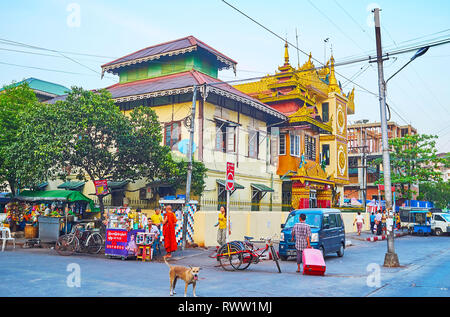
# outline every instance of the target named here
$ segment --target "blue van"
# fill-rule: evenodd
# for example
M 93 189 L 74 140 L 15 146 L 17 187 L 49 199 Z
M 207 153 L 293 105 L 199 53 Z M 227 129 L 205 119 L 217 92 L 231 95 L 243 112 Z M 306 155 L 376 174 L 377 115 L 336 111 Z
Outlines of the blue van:
M 294 224 L 299 222 L 299 218 L 302 213 L 306 215 L 306 219 L 305 221 L 311 228 L 311 238 L 310 243 L 313 248 L 321 250 L 324 256 L 335 251 L 340 258 L 344 255 L 345 243 L 345 229 L 341 211 L 337 209 L 317 208 L 311 208 L 309 209 L 301 209 L 292 211 L 287 218 L 285 224 L 280 225 L 282 229 L 279 247 L 279 253 L 281 260 L 287 260 L 288 257 L 292 256 L 296 256 L 295 241 L 291 241 L 292 234 L 291 233 Z

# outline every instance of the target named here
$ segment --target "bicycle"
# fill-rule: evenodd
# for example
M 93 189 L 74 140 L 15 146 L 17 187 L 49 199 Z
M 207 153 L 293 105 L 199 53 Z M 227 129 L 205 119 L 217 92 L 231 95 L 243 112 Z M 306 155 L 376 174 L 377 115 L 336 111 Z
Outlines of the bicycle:
M 87 251 L 88 253 L 95 254 L 99 253 L 103 246 L 103 239 L 101 235 L 97 232 L 86 230 L 80 230 L 83 226 L 79 224 L 74 227 L 74 232 L 60 236 L 56 242 L 55 249 L 60 255 L 67 256 L 71 255 L 76 252 L 82 252 Z
M 273 242 L 271 238 L 262 239 L 258 242 L 265 242 L 265 247 L 255 249 L 254 244 L 257 241 L 251 241 L 253 237 L 244 236 L 244 241 L 233 241 L 225 244 L 218 249 L 216 258 L 224 270 L 246 270 L 252 263 L 255 264 L 259 263 L 264 254 L 270 249 L 269 255 L 276 264 L 279 273 L 281 273 L 281 268 L 280 268 L 278 255 L 273 246 Z

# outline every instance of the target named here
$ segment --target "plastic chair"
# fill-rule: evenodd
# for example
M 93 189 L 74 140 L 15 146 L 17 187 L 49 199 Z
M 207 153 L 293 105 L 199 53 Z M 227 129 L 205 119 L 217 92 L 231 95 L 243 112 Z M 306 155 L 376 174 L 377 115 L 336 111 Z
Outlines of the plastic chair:
M 3 240 L 2 249 L 2 251 L 3 253 L 6 245 L 7 240 L 8 241 L 13 241 L 14 245 L 14 250 L 15 248 L 15 237 L 14 239 L 11 235 L 10 229 L 7 227 L 3 227 L 1 228 L 0 229 L 0 235 L 1 233 L 0 239 Z

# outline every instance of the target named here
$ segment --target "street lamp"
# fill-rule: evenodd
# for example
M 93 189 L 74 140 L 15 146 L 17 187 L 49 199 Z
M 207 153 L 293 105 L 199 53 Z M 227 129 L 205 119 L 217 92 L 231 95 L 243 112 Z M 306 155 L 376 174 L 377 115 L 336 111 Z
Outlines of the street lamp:
M 385 255 L 384 266 L 391 267 L 399 267 L 399 260 L 394 248 L 393 223 L 392 197 L 391 182 L 390 163 L 388 137 L 388 132 L 386 114 L 386 88 L 387 82 L 414 60 L 426 53 L 429 47 L 424 47 L 418 50 L 414 56 L 400 69 L 385 81 L 384 80 L 383 62 L 381 40 L 381 30 L 379 14 L 380 9 L 375 7 L 374 11 L 375 29 L 377 53 L 378 74 L 379 90 L 380 111 L 381 121 L 382 143 L 382 151 L 384 174 L 384 181 L 385 197 L 387 217 L 388 234 L 387 237 L 387 252 Z
M 430 47 L 428 46 L 420 48 L 408 62 L 396 72 L 386 80 L 385 84 L 384 85 L 386 90 L 386 88 L 387 82 L 400 72 L 402 70 L 414 60 L 418 57 L 422 56 L 423 55 L 427 52 Z

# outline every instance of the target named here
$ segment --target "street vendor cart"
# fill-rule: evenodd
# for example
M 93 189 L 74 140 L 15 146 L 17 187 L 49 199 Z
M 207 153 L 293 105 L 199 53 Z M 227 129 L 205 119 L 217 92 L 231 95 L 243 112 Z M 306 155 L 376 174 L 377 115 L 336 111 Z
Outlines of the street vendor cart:
M 96 211 L 93 201 L 78 191 L 64 190 L 40 191 L 33 191 L 27 190 L 22 192 L 18 196 L 14 197 L 15 200 L 32 205 L 31 210 L 35 217 L 37 217 L 39 229 L 39 240 L 42 242 L 53 242 L 57 241 L 61 233 L 67 233 L 71 231 L 73 223 L 82 218 L 87 212 Z M 90 220 L 95 222 L 95 219 Z
M 138 245 L 137 241 L 138 233 L 145 232 L 146 219 L 144 219 L 144 215 L 134 212 L 128 207 L 108 207 L 106 212 L 108 221 L 106 230 L 105 249 L 105 255 L 109 258 L 120 258 L 124 261 L 130 257 L 136 257 L 138 253 Z

